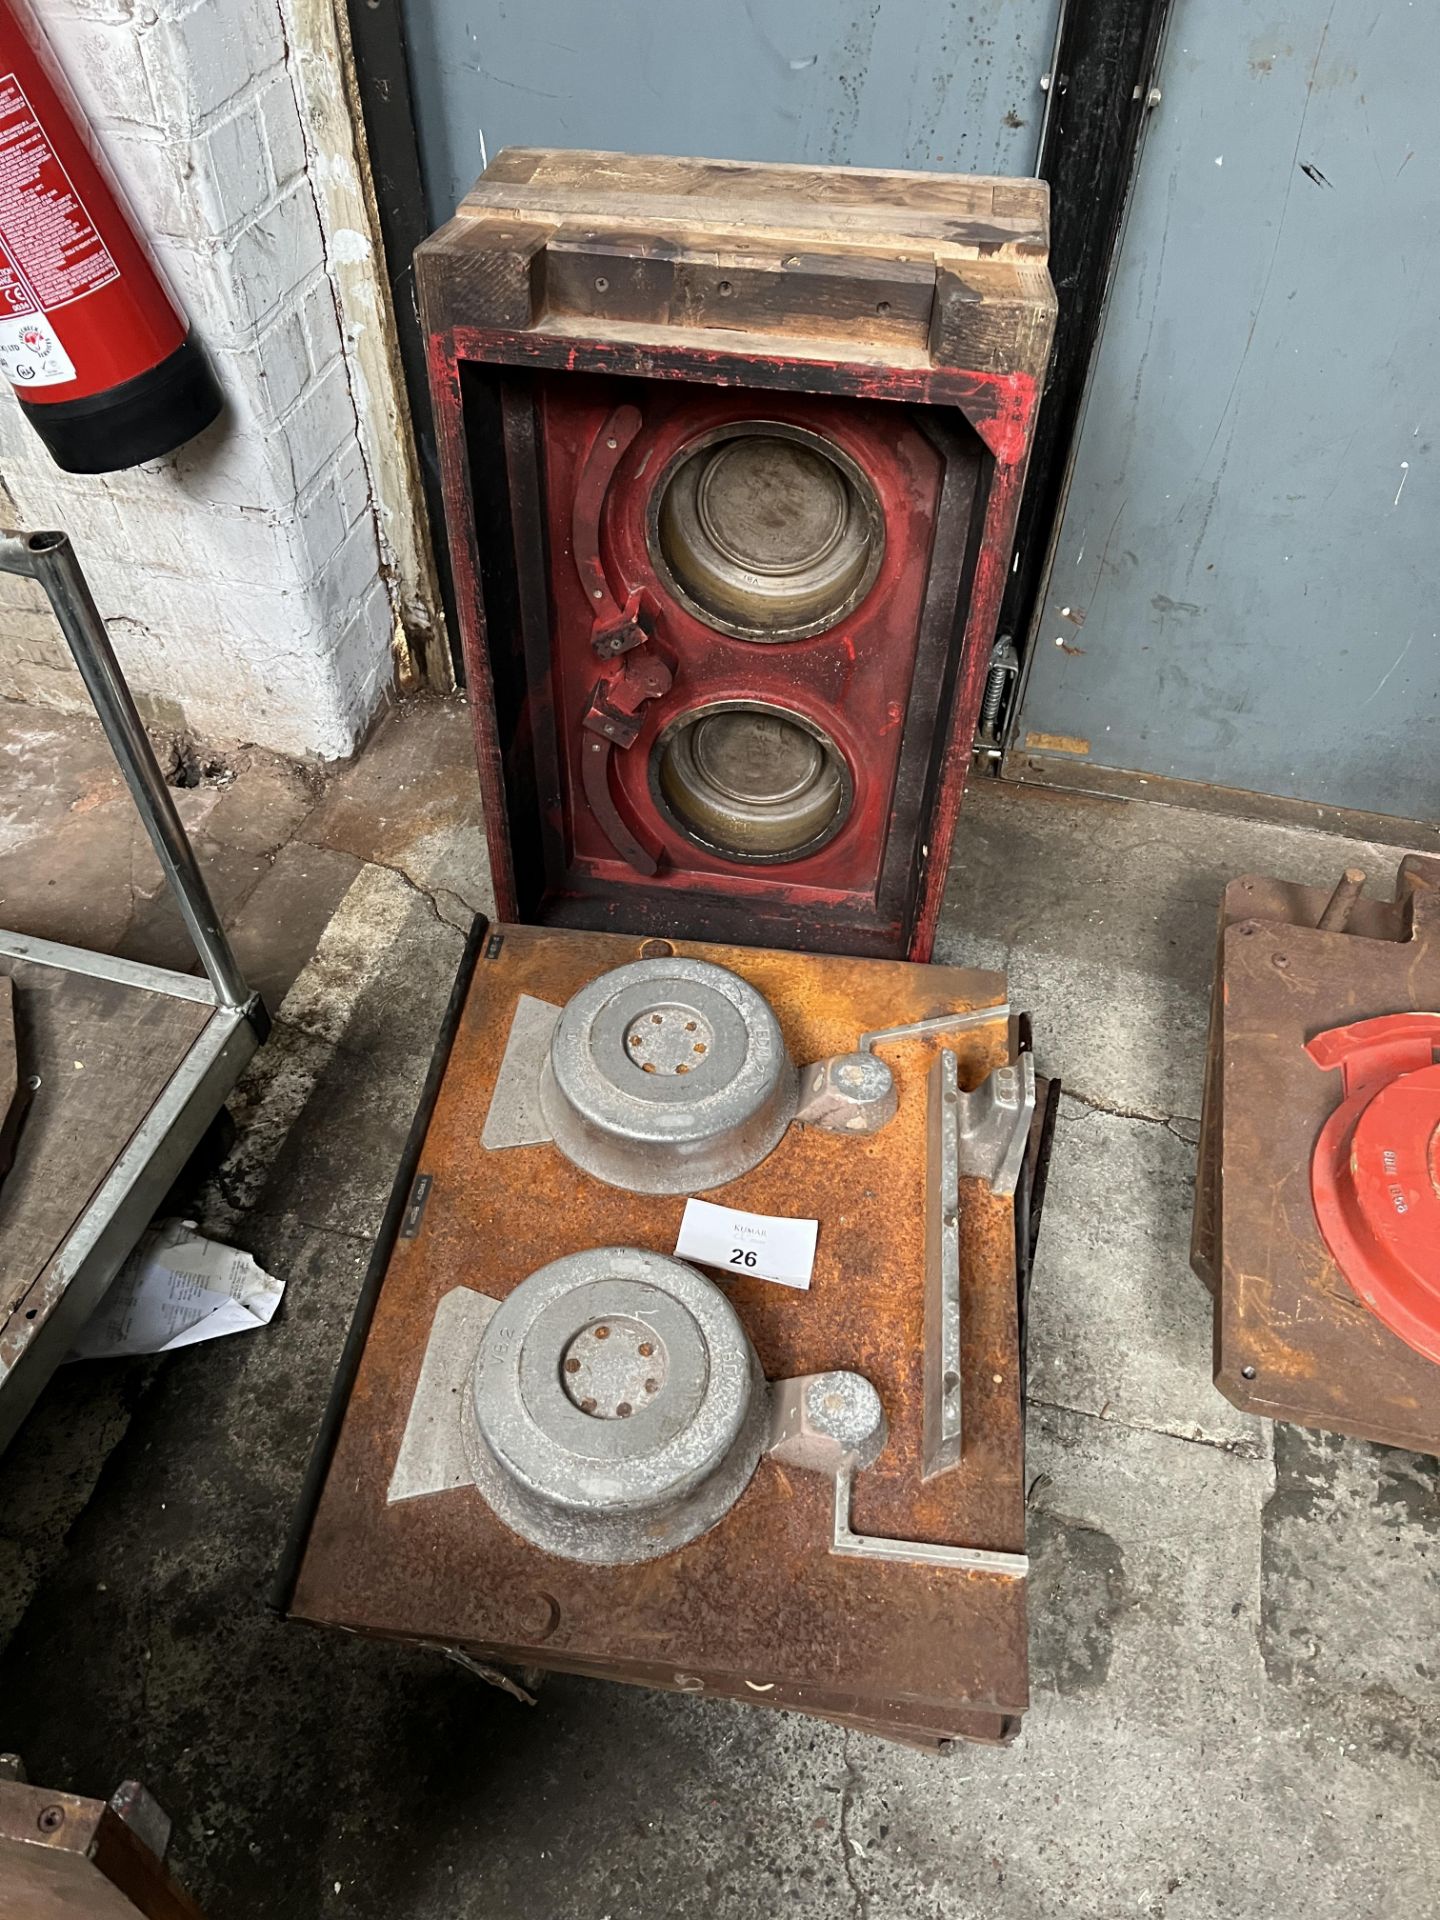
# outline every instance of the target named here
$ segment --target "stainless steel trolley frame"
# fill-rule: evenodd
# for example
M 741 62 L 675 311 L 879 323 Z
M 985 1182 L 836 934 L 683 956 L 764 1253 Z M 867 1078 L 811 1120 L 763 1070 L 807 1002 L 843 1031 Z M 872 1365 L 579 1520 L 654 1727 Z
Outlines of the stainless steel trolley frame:
M 66 1041 L 93 1019 L 97 1055 L 123 1077 L 124 1063 L 106 1043 L 106 1021 L 131 1028 L 162 1081 L 152 1097 L 137 1088 L 134 1109 L 126 1111 L 123 1083 L 108 1106 L 95 1098 L 96 1079 L 82 1086 L 62 1072 L 32 1077 L 32 1104 L 22 1124 L 15 1163 L 0 1190 L 0 1449 L 9 1440 L 97 1304 L 269 1029 L 264 1005 L 246 984 L 68 538 L 64 533 L 0 531 L 0 570 L 32 578 L 44 588 L 129 788 L 204 970 L 204 979 L 0 930 L 0 967 L 29 1006 L 30 1042 L 43 1054 L 46 1025 L 68 995 Z M 78 1140 L 91 1150 L 82 1165 L 62 1149 Z M 112 1153 L 98 1115 L 103 1106 Z

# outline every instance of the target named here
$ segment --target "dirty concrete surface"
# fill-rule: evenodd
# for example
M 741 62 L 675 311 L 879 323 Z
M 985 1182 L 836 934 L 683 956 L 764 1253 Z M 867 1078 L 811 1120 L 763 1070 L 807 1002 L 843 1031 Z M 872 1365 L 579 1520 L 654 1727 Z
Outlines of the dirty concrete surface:
M 265 1605 L 313 1435 L 471 913 L 487 903 L 463 708 L 436 702 L 394 715 L 358 763 L 322 781 L 259 755 L 180 793 L 249 965 L 280 1017 L 235 1101 L 237 1145 L 193 1201 L 204 1226 L 247 1247 L 290 1284 L 270 1330 L 161 1361 L 66 1368 L 0 1467 L 0 1746 L 20 1748 L 37 1779 L 92 1794 L 139 1774 L 176 1816 L 173 1862 L 212 1915 L 623 1919 L 695 1915 L 1044 1916 L 1368 1920 L 1437 1910 L 1440 1669 L 1435 1653 L 1440 1525 L 1436 1462 L 1242 1416 L 1210 1387 L 1208 1301 L 1186 1262 L 1214 910 L 1225 880 L 1252 869 L 1323 884 L 1356 860 L 1388 892 L 1397 853 L 1292 829 L 980 783 L 963 814 L 937 957 L 1009 968 L 1013 1000 L 1033 1010 L 1041 1066 L 1066 1080 L 1032 1307 L 1029 1450 L 1033 1706 L 1016 1747 L 931 1758 L 763 1710 L 559 1678 L 527 1708 L 437 1657 L 281 1624 Z M 10 754 L 24 709 L 0 715 L 0 922 L 162 959 L 177 934 L 84 727 Z

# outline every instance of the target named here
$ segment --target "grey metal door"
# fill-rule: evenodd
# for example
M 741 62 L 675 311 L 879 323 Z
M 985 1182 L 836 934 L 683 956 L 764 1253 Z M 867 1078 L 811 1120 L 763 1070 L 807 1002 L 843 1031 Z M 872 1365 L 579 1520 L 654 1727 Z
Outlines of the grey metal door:
M 557 145 L 794 162 L 840 163 L 1008 174 L 1032 173 L 1043 97 L 1040 85 L 1053 43 L 1059 0 L 785 0 L 609 0 L 404 0 L 405 28 L 422 162 L 433 219 L 447 218 L 484 163 L 504 145 Z
M 1440 145 L 1433 136 L 1437 27 L 1433 5 L 1338 6 L 1331 0 L 1177 0 L 1162 64 L 1162 97 L 1148 130 L 1009 765 L 1071 784 L 1102 783 L 1095 769 L 1124 769 L 1424 820 L 1440 818 L 1440 666 L 1435 433 L 1440 384 Z

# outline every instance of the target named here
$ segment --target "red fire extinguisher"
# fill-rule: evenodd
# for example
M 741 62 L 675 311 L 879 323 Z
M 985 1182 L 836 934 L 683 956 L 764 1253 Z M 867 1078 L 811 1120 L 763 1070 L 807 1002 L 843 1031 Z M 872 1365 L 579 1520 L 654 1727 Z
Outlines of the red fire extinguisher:
M 223 403 L 213 372 L 140 237 L 96 148 L 80 108 L 23 0 L 0 0 L 0 373 L 15 387 L 22 409 L 62 470 L 98 474 L 129 468 L 174 450 L 216 419 Z

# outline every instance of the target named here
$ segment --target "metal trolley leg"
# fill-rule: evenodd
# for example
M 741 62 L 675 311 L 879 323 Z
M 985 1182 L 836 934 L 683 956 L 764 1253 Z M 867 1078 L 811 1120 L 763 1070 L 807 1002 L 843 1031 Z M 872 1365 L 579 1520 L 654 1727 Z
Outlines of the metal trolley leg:
M 0 530 L 0 570 L 36 579 L 46 593 L 135 802 L 215 994 L 217 1006 L 243 1008 L 251 996 L 165 782 L 68 536 L 57 531 L 27 533 Z

